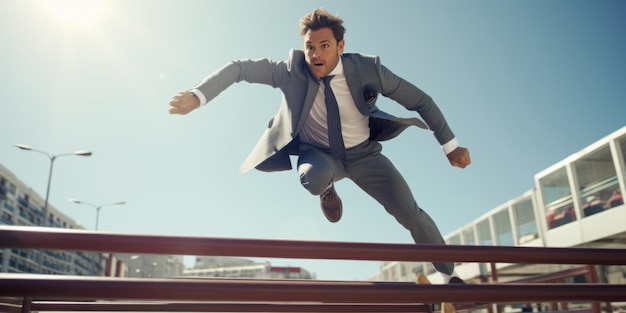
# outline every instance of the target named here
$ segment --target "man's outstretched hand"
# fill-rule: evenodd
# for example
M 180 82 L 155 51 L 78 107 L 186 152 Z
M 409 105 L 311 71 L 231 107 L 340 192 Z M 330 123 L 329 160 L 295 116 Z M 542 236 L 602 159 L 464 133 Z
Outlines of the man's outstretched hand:
M 447 153 L 447 158 L 448 158 L 451 165 L 457 167 L 464 168 L 472 163 L 471 162 L 471 161 L 468 149 L 463 147 L 457 147 L 457 148 L 448 154 Z
M 171 114 L 179 114 L 184 115 L 194 110 L 200 106 L 200 102 L 198 98 L 188 91 L 181 91 L 172 98 L 169 103 L 170 107 L 169 112 Z

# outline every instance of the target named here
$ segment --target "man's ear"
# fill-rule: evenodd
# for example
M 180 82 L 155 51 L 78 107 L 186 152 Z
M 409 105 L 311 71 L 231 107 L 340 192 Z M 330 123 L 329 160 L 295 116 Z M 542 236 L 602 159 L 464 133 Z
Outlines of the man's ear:
M 345 40 L 343 39 L 338 42 L 338 53 L 339 55 L 343 54 L 345 42 Z

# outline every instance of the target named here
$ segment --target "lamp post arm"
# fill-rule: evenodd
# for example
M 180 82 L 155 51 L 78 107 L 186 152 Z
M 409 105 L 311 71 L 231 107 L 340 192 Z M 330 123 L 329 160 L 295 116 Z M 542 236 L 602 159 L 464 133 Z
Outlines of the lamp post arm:
M 125 204 L 125 201 L 120 201 L 118 202 L 101 205 L 96 207 L 96 225 L 95 229 L 97 232 L 98 228 L 99 222 L 99 217 L 100 211 L 103 207 L 108 206 L 121 205 Z
M 71 198 L 68 199 L 68 200 L 75 203 L 88 205 L 96 209 L 96 218 L 95 229 L 97 232 L 99 223 L 99 217 L 100 211 L 102 208 L 107 206 L 122 205 L 126 203 L 125 201 L 120 201 L 113 203 L 106 204 L 97 206 L 97 205 L 90 203 L 81 201 L 77 199 Z

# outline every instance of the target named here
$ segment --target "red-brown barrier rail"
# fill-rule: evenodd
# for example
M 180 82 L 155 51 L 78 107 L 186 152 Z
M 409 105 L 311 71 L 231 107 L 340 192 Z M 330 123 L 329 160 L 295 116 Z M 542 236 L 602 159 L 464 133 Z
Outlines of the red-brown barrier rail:
M 32 311 L 98 311 L 105 312 L 109 311 L 130 312 L 291 312 L 340 312 L 363 313 L 406 313 L 431 312 L 430 306 L 423 304 L 362 304 L 358 303 L 342 304 L 329 304 L 319 303 L 315 304 L 273 303 L 217 303 L 213 302 L 205 303 L 195 302 L 191 303 L 169 302 L 171 303 L 159 302 L 78 302 L 38 301 L 31 304 Z
M 471 285 L 419 285 L 411 283 L 377 282 L 298 281 L 291 280 L 147 279 L 11 274 L 0 274 L 0 297 L 14 297 L 24 299 L 21 312 L 61 310 L 96 310 L 96 304 L 110 311 L 131 310 L 140 311 L 149 308 L 159 311 L 253 312 L 265 312 L 271 309 L 275 312 L 348 312 L 350 306 L 359 307 L 361 312 L 405 312 L 411 307 L 417 312 L 427 312 L 431 309 L 422 303 L 452 302 L 463 303 L 485 302 L 490 303 L 515 303 L 573 301 L 615 302 L 626 301 L 626 285 L 588 284 L 493 284 Z M 501 247 L 327 242 L 281 240 L 239 239 L 119 234 L 49 228 L 0 226 L 0 247 L 9 248 L 155 254 L 204 255 L 285 258 L 399 261 L 441 261 L 564 264 L 626 264 L 626 249 Z M 81 302 L 101 299 L 132 301 L 150 301 L 150 304 Z M 156 303 L 172 300 L 176 303 Z
M 458 246 L 337 242 L 296 241 L 292 240 L 235 239 L 196 237 L 143 235 L 131 235 L 62 229 L 30 227 L 0 226 L 0 247 L 33 249 L 72 250 L 119 253 L 140 253 L 151 254 L 260 257 L 283 258 L 388 261 L 482 262 L 556 264 L 582 264 L 613 265 L 626 264 L 626 249 L 558 248 L 483 246 Z
M 332 303 L 383 303 L 476 302 L 600 301 L 609 302 L 626 300 L 626 285 L 590 284 L 496 284 L 466 285 L 421 285 L 412 283 L 390 282 L 357 282 L 309 281 L 225 279 L 208 280 L 192 279 L 126 279 L 95 277 L 40 275 L 6 274 L 0 276 L 0 294 L 8 296 L 21 296 L 54 300 L 72 299 L 83 300 L 106 298 L 126 300 L 158 300 L 165 299 L 181 301 L 201 300 L 205 301 L 260 302 L 286 302 L 290 301 Z

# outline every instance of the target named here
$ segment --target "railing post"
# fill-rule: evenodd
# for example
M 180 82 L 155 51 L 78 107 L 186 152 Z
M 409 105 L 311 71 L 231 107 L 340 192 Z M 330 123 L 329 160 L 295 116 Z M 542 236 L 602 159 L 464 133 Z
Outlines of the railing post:
M 565 311 L 569 310 L 569 306 L 568 302 L 560 302 L 559 305 L 559 309 Z M 558 283 L 563 283 L 566 281 L 562 278 L 557 280 Z
M 599 283 L 599 281 L 595 265 L 587 265 L 587 269 L 590 283 L 595 284 Z M 592 313 L 601 313 L 601 307 L 599 302 L 592 302 L 591 305 Z
M 21 313 L 30 313 L 31 306 L 32 302 L 32 298 L 23 298 L 22 302 Z
M 496 283 L 497 281 L 498 283 L 498 273 L 496 265 L 496 263 L 492 262 L 490 263 L 492 278 L 492 282 Z
M 553 302 L 551 303 L 550 304 L 550 311 L 557 311 L 559 310 L 558 303 L 554 302 Z
M 496 265 L 496 263 L 492 262 L 490 262 L 491 278 L 491 279 L 493 283 L 497 283 L 498 281 L 498 273 Z M 494 313 L 494 309 L 496 313 L 500 313 L 501 309 L 500 305 L 496 304 L 493 304 L 488 307 L 488 313 Z

